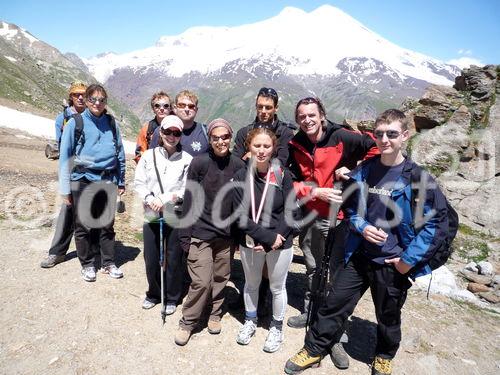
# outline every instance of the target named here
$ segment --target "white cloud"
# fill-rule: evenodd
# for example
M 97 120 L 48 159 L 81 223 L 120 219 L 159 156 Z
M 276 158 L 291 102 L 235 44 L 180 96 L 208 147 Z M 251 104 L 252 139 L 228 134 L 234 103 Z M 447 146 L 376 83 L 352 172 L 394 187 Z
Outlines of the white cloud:
M 485 64 L 483 63 L 478 59 L 471 57 L 464 57 L 466 56 L 450 60 L 446 63 L 458 66 L 460 68 L 467 68 L 471 65 L 484 66 Z
M 457 51 L 459 55 L 468 55 L 468 56 L 472 55 L 472 50 L 468 49 L 461 49 Z

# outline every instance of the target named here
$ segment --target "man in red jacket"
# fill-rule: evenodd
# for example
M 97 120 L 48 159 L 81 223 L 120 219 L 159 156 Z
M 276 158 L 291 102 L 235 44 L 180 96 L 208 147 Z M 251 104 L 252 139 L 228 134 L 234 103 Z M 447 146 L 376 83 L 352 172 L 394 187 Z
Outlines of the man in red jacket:
M 330 226 L 330 207 L 332 203 L 342 203 L 341 191 L 334 188 L 334 182 L 346 178 L 345 174 L 356 166 L 359 161 L 373 156 L 379 153 L 373 138 L 368 135 L 351 130 L 327 120 L 324 106 L 318 98 L 309 97 L 300 100 L 296 105 L 295 119 L 300 128 L 299 132 L 293 137 L 289 144 L 289 160 L 287 164 L 292 173 L 297 198 L 306 202 L 303 208 L 303 215 L 305 224 L 299 236 L 299 245 L 304 255 L 308 283 L 304 301 L 304 312 L 300 315 L 288 318 L 287 324 L 293 328 L 305 328 L 312 287 L 314 274 L 324 255 L 325 242 Z M 335 365 L 340 368 L 348 368 L 348 358 L 339 342 L 332 352 L 338 354 L 337 358 L 332 358 Z M 332 255 L 333 272 L 336 264 L 342 262 L 342 247 L 336 246 L 337 250 Z M 343 224 L 333 229 L 335 237 L 345 235 L 347 227 Z M 339 220 L 343 218 L 341 210 L 338 215 Z

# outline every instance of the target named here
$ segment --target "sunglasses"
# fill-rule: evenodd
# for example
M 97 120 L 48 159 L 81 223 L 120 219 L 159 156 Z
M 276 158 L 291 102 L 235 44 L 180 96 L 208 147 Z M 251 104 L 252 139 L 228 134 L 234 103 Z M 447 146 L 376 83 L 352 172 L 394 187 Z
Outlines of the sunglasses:
M 399 137 L 401 133 L 399 131 L 395 130 L 386 130 L 388 131 L 375 130 L 374 133 L 373 133 L 376 138 L 380 140 L 383 138 L 384 134 L 386 134 L 388 139 L 395 139 Z
M 85 93 L 73 93 L 70 95 L 76 98 L 79 98 L 80 96 L 84 97 L 85 95 Z
M 190 110 L 194 110 L 196 107 L 196 105 L 194 104 L 178 103 L 177 102 L 176 107 L 180 109 L 185 109 L 186 107 Z
M 169 104 L 165 103 L 155 103 L 154 106 L 155 109 L 159 109 L 162 108 L 167 109 L 171 106 Z
M 87 99 L 90 103 L 95 104 L 98 102 L 102 104 L 106 104 L 107 102 L 107 98 L 105 97 L 90 97 Z
M 277 97 L 275 98 L 279 97 L 278 96 L 277 92 L 272 88 L 263 87 L 259 90 L 258 95 L 258 96 L 262 95 L 267 96 Z
M 212 142 L 218 142 L 219 140 L 226 141 L 230 139 L 231 139 L 231 135 L 229 133 L 219 136 L 215 136 L 213 135 L 210 137 Z
M 181 137 L 182 133 L 181 131 L 176 129 L 177 130 L 167 129 L 163 129 L 161 130 L 162 134 L 163 134 L 167 136 L 173 135 L 175 137 Z

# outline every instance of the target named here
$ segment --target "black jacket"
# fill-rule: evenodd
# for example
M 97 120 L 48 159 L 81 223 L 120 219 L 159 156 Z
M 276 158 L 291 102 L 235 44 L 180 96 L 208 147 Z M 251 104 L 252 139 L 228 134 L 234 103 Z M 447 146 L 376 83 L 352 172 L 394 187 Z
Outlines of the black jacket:
M 247 151 L 245 145 L 245 140 L 250 130 L 261 127 L 265 127 L 271 130 L 275 133 L 278 140 L 277 150 L 275 155 L 282 165 L 284 166 L 288 158 L 288 143 L 294 135 L 293 130 L 294 129 L 293 125 L 286 123 L 278 119 L 276 115 L 273 121 L 271 124 L 263 124 L 258 122 L 257 117 L 254 122 L 238 130 L 236 135 L 234 147 L 232 151 L 233 155 L 241 159 Z
M 296 232 L 301 221 L 301 214 L 296 203 L 296 198 L 291 176 L 289 170 L 279 169 L 282 176 L 281 187 L 276 181 L 276 177 L 271 176 L 271 183 L 268 190 L 260 218 L 258 223 L 253 222 L 250 199 L 250 189 L 248 177 L 248 165 L 247 168 L 239 170 L 234 177 L 234 181 L 243 185 L 235 188 L 233 194 L 233 210 L 237 216 L 236 222 L 238 230 L 238 238 L 239 244 L 246 247 L 246 242 L 245 238 L 247 234 L 254 239 L 255 244 L 261 244 L 266 251 L 270 251 L 276 239 L 278 233 L 287 239 L 280 248 L 285 249 L 292 246 L 293 237 Z M 256 211 L 260 203 L 265 184 L 265 178 L 260 177 L 255 172 L 254 181 Z
M 234 189 L 229 189 L 226 193 L 220 205 L 216 207 L 213 206 L 215 199 L 222 187 L 231 182 L 232 178 L 238 170 L 244 168 L 245 164 L 241 159 L 237 158 L 230 154 L 224 157 L 220 157 L 216 156 L 211 148 L 208 153 L 197 156 L 193 159 L 188 170 L 186 189 L 184 195 L 183 212 L 186 217 L 200 216 L 195 223 L 186 228 L 181 228 L 179 232 L 180 241 L 184 250 L 188 252 L 191 236 L 203 240 L 209 240 L 222 237 L 227 238 L 231 238 L 231 229 L 229 224 L 221 226 L 214 221 L 213 214 L 214 209 L 219 210 L 222 219 L 228 218 L 232 212 L 232 194 Z M 192 193 L 196 191 L 194 186 L 198 184 L 201 186 L 204 199 L 194 198 Z M 202 207 L 201 205 L 202 200 L 204 202 Z

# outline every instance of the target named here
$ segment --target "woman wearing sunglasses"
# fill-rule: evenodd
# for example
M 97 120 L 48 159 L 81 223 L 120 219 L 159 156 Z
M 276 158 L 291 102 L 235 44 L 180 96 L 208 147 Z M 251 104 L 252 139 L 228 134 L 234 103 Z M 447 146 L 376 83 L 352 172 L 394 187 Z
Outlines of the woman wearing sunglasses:
M 189 340 L 193 330 L 199 322 L 202 314 L 209 303 L 211 308 L 208 324 L 208 333 L 217 334 L 221 332 L 222 305 L 224 300 L 223 291 L 230 276 L 230 249 L 233 242 L 230 230 L 230 223 L 224 220 L 232 215 L 232 188 L 230 182 L 237 171 L 244 167 L 244 162 L 240 159 L 233 156 L 229 151 L 229 147 L 233 132 L 229 123 L 223 119 L 215 119 L 208 126 L 208 136 L 210 143 L 209 152 L 195 157 L 189 168 L 187 185 L 184 203 L 184 209 L 198 217 L 193 224 L 181 230 L 181 243 L 184 250 L 188 252 L 187 262 L 189 274 L 192 280 L 183 308 L 183 316 L 179 323 L 179 328 L 175 336 L 175 344 L 184 346 Z M 197 195 L 196 190 L 202 194 Z
M 143 154 L 136 168 L 134 184 L 136 190 L 144 205 L 145 218 L 143 228 L 144 255 L 148 288 L 142 307 L 149 310 L 161 301 L 161 289 L 160 248 L 165 249 L 167 264 L 165 276 L 166 285 L 164 296 L 166 303 L 165 310 L 166 316 L 174 313 L 182 292 L 182 252 L 179 246 L 178 236 L 176 227 L 178 223 L 178 212 L 184 193 L 187 176 L 187 171 L 192 159 L 190 155 L 182 150 L 179 143 L 184 123 L 176 116 L 170 114 L 161 121 L 159 146 L 148 150 Z M 164 246 L 160 247 L 160 227 L 163 227 Z M 165 225 L 160 225 L 160 220 L 163 220 Z
M 59 183 L 63 204 L 73 207 L 74 235 L 78 258 L 82 266 L 81 275 L 86 282 L 96 282 L 96 256 L 93 248 L 97 241 L 100 246 L 102 271 L 115 279 L 123 278 L 123 273 L 115 264 L 115 241 L 114 222 L 117 194 L 122 195 L 125 191 L 125 156 L 119 127 L 112 116 L 106 113 L 107 95 L 106 90 L 101 85 L 93 84 L 88 87 L 85 93 L 85 101 L 87 108 L 79 115 L 74 115 L 65 126 L 61 139 L 59 173 Z

